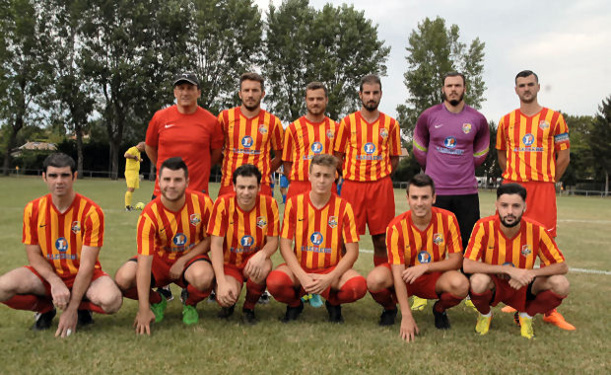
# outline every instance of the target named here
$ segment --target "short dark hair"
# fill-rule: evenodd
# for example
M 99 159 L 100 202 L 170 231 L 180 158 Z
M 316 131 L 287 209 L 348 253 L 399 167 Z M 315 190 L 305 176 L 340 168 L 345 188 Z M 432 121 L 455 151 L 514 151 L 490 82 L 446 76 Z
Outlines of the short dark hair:
M 261 181 L 262 175 L 259 169 L 255 166 L 251 164 L 244 164 L 239 167 L 233 172 L 232 179 L 234 186 L 236 185 L 238 175 L 239 176 L 246 177 L 250 177 L 255 176 L 257 180 L 257 184 L 260 185 Z
M 516 85 L 517 83 L 517 79 L 520 78 L 524 78 L 534 75 L 535 77 L 536 82 L 538 83 L 538 78 L 537 74 L 530 70 L 523 70 L 516 75 L 515 80 Z
M 49 166 L 53 167 L 58 168 L 70 167 L 71 172 L 73 175 L 76 170 L 76 163 L 72 157 L 64 153 L 59 152 L 48 155 L 43 162 L 43 168 L 45 175 Z
M 511 195 L 516 194 L 521 196 L 524 201 L 526 201 L 527 194 L 527 190 L 521 185 L 516 183 L 506 183 L 508 184 L 503 184 L 497 188 L 497 199 L 501 197 L 502 195 L 506 194 Z
M 317 165 L 331 167 L 335 169 L 337 166 L 338 161 L 336 157 L 332 155 L 328 154 L 318 154 L 313 157 L 310 163 L 309 170 L 311 173 L 313 165 Z
M 322 83 L 317 81 L 313 81 L 313 82 L 308 83 L 306 87 L 306 91 L 310 90 L 314 90 L 323 89 L 326 97 L 328 96 L 328 92 L 326 86 Z
M 414 176 L 408 183 L 407 189 L 407 193 L 409 196 L 409 190 L 410 186 L 423 187 L 430 186 L 432 190 L 432 194 L 435 194 L 435 185 L 433 179 L 428 175 L 424 173 L 419 173 Z
M 370 74 L 365 76 L 361 79 L 359 91 L 362 92 L 363 90 L 363 85 L 366 84 L 378 84 L 380 87 L 380 91 L 382 88 L 381 81 L 378 75 L 372 74 Z
M 165 160 L 161 165 L 159 171 L 159 176 L 161 176 L 163 170 L 167 168 L 173 171 L 176 171 L 181 169 L 183 170 L 185 174 L 185 178 L 188 178 L 188 168 L 186 164 L 182 158 L 180 157 L 173 157 Z
M 456 71 L 452 71 L 445 74 L 444 75 L 442 81 L 442 85 L 445 85 L 445 82 L 446 78 L 451 77 L 457 77 L 457 76 L 461 77 L 463 81 L 463 85 L 466 86 L 466 79 L 464 75 L 464 74 L 461 73 Z
M 264 79 L 260 74 L 253 72 L 245 72 L 247 73 L 243 73 L 240 77 L 240 91 L 242 86 L 242 82 L 249 80 L 259 82 L 261 87 L 261 90 L 264 91 Z

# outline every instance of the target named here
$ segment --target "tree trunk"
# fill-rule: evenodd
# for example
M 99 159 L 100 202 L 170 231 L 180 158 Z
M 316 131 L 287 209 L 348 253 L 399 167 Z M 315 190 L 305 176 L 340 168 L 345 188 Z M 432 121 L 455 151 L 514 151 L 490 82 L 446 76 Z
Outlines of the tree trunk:
M 605 197 L 608 197 L 609 195 L 609 173 L 606 169 L 605 171 Z
M 19 132 L 23 126 L 23 114 L 18 113 L 14 124 L 11 128 L 11 134 L 7 145 L 7 149 L 5 154 L 3 166 L 3 175 L 8 177 L 10 170 L 10 165 L 11 153 L 13 149 L 16 145 L 17 136 Z
M 84 177 L 83 170 L 83 136 L 82 127 L 79 125 L 75 127 L 76 138 L 77 154 L 77 167 L 78 175 L 79 179 Z

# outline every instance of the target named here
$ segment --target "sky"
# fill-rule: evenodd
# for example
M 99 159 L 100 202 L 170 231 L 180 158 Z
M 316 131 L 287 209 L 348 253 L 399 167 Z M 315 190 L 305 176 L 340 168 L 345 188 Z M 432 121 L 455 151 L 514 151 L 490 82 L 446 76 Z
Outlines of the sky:
M 487 88 L 481 110 L 488 120 L 498 121 L 500 117 L 519 106 L 519 101 L 514 91 L 514 77 L 520 70 L 529 69 L 538 73 L 541 89 L 538 98 L 541 105 L 573 115 L 595 115 L 599 106 L 605 98 L 611 95 L 611 0 L 512 0 L 508 1 L 458 0 L 351 0 L 340 1 L 310 0 L 310 5 L 317 9 L 330 2 L 336 5 L 347 3 L 364 12 L 366 17 L 378 25 L 378 36 L 391 50 L 387 65 L 387 76 L 382 78 L 383 96 L 379 109 L 395 117 L 396 105 L 404 103 L 409 94 L 403 82 L 403 76 L 408 66 L 405 59 L 408 36 L 425 17 L 433 19 L 439 16 L 445 19 L 447 28 L 454 23 L 460 28 L 460 41 L 468 45 L 476 38 L 485 43 L 484 78 Z M 254 0 L 261 10 L 266 13 L 270 0 Z M 271 0 L 278 6 L 282 0 Z

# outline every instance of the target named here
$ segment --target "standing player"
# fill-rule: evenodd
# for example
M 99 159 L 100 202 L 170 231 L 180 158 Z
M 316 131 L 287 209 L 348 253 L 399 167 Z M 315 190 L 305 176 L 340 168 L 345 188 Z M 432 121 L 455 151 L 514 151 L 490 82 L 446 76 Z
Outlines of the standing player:
M 124 156 L 126 160 L 125 169 L 125 177 L 127 186 L 127 190 L 125 194 L 125 210 L 128 211 L 134 210 L 131 204 L 133 192 L 139 188 L 139 174 L 141 158 L 141 152 L 145 151 L 145 142 L 139 142 L 137 145 L 130 148 L 125 152 Z
M 470 273 L 471 299 L 480 313 L 475 330 L 483 336 L 488 333 L 492 316 L 490 307 L 502 302 L 518 310 L 517 319 L 521 328 L 521 335 L 529 339 L 533 338 L 532 318 L 535 314 L 549 311 L 556 308 L 568 294 L 570 284 L 565 276 L 568 270 L 564 257 L 545 228 L 535 221 L 523 216 L 526 209 L 527 190 L 516 183 L 502 184 L 498 189 L 496 205 L 497 214 L 480 220 L 475 226 L 465 255 L 464 266 L 465 272 Z M 537 256 L 545 267 L 533 269 Z
M 275 299 L 288 305 L 282 322 L 287 322 L 297 319 L 304 306 L 300 297 L 306 294 L 319 294 L 326 299 L 325 305 L 331 322 L 343 323 L 341 304 L 354 302 L 366 295 L 366 280 L 351 268 L 358 257 L 358 244 L 359 238 L 356 228 L 354 214 L 349 203 L 331 192 L 337 167 L 337 158 L 327 154 L 316 155 L 311 161 L 309 171 L 311 190 L 305 193 L 291 197 L 287 202 L 284 217 L 280 243 L 281 253 L 286 263 L 279 266 L 269 274 L 267 281 L 268 289 Z M 345 253 L 341 250 L 345 244 Z
M 526 211 L 525 215 L 541 223 L 552 237 L 556 237 L 557 213 L 555 183 L 559 181 L 568 166 L 570 159 L 569 129 L 561 113 L 539 105 L 537 98 L 540 87 L 537 75 L 528 69 L 517 74 L 515 80 L 515 91 L 520 100 L 520 107 L 501 118 L 498 128 L 496 145 L 499 164 L 503 172 L 504 183 L 518 183 L 527 189 Z M 544 314 L 544 321 L 555 325 L 563 330 L 575 330 L 574 326 L 567 322 L 561 314 L 554 310 Z
M 167 285 L 173 282 L 186 290 L 183 309 L 183 323 L 189 325 L 197 323 L 199 319 L 195 304 L 207 297 L 212 287 L 214 276 L 208 255 L 204 255 L 209 249 L 210 241 L 205 232 L 212 208 L 212 201 L 207 195 L 197 192 L 186 191 L 189 181 L 187 165 L 180 157 L 166 159 L 160 166 L 158 179 L 161 191 L 161 196 L 148 203 L 139 218 L 137 239 L 138 247 L 138 255 L 127 262 L 118 270 L 115 279 L 125 297 L 138 300 L 139 306 L 134 325 L 137 334 L 150 334 L 150 324 L 153 320 L 157 323 L 163 320 L 166 303 L 166 298 L 158 292 L 153 291 L 151 287 Z
M 305 99 L 307 111 L 305 115 L 290 124 L 286 131 L 282 158 L 284 165 L 284 171 L 290 182 L 287 198 L 307 192 L 311 187 L 308 177 L 310 160 L 315 156 L 321 154 L 332 154 L 337 126 L 336 122 L 325 116 L 326 107 L 328 103 L 327 89 L 321 82 L 311 82 L 306 87 Z
M 261 194 L 273 196 L 270 186 L 270 175 L 280 167 L 283 143 L 283 128 L 279 119 L 260 107 L 261 101 L 265 94 L 263 77 L 256 73 L 244 73 L 240 78 L 240 87 L 239 96 L 242 102 L 241 106 L 223 111 L 218 117 L 224 137 L 224 144 L 221 187 L 219 192 L 219 196 L 233 193 L 232 180 L 233 172 L 240 166 L 246 164 L 253 164 L 259 169 L 262 175 L 261 188 Z M 270 156 L 271 150 L 274 150 L 274 159 Z
M 442 91 L 444 102 L 424 110 L 418 119 L 414 132 L 413 153 L 426 174 L 434 180 L 437 192 L 435 206 L 451 211 L 456 215 L 460 229 L 462 244 L 466 245 L 474 225 L 480 217 L 479 201 L 475 169 L 484 162 L 489 150 L 490 136 L 488 124 L 484 116 L 463 101 L 466 90 L 466 82 L 463 73 L 451 72 L 444 75 Z M 415 297 L 412 309 L 421 311 L 427 304 L 426 300 Z
M 104 215 L 100 207 L 89 199 L 73 191 L 73 185 L 77 177 L 75 162 L 71 157 L 62 153 L 56 153 L 47 157 L 43 164 L 43 179 L 51 193 L 28 203 L 24 211 L 23 226 L 23 241 L 29 261 L 29 265 L 11 271 L 0 277 L 0 301 L 13 309 L 36 311 L 36 321 L 32 329 L 43 330 L 50 328 L 52 321 L 56 314 L 56 307 L 63 310 L 55 336 L 67 337 L 76 330 L 77 322 L 79 326 L 93 323 L 90 311 L 106 314 L 111 314 L 118 311 L 122 303 L 121 293 L 112 280 L 101 268 L 98 255 L 103 244 L 104 230 Z
M 420 174 L 413 177 L 407 188 L 407 196 L 410 210 L 394 218 L 387 229 L 386 235 L 389 263 L 378 266 L 367 276 L 368 288 L 374 299 L 384 307 L 379 324 L 384 326 L 393 324 L 397 313 L 394 297 L 398 300 L 402 314 L 400 333 L 401 337 L 408 342 L 413 341 L 418 330 L 409 307 L 408 295 L 416 295 L 425 299 L 438 299 L 433 308 L 436 329 L 450 329 L 450 324 L 445 310 L 458 304 L 467 296 L 469 285 L 467 278 L 459 272 L 463 259 L 460 233 L 456 217 L 452 212 L 433 206 L 436 200 L 435 185 L 432 179 L 426 174 Z
M 278 204 L 273 197 L 260 194 L 262 173 L 253 165 L 247 164 L 235 169 L 232 180 L 236 195 L 225 195 L 218 198 L 215 203 L 211 219 L 208 225 L 208 233 L 211 237 L 211 258 L 217 281 L 216 299 L 222 307 L 219 317 L 225 319 L 232 315 L 244 282 L 246 282 L 247 291 L 243 307 L 243 322 L 250 324 L 256 324 L 254 309 L 255 305 L 265 290 L 265 281 L 272 268 L 271 256 L 275 253 L 278 247 L 279 221 Z
M 216 117 L 198 105 L 198 99 L 201 95 L 200 83 L 193 72 L 182 72 L 174 78 L 174 96 L 176 100 L 176 104 L 156 112 L 149 124 L 146 136 L 146 152 L 151 162 L 155 164 L 158 172 L 164 160 L 173 157 L 181 157 L 189 169 L 191 177 L 189 185 L 190 190 L 203 192 L 208 194 L 208 184 L 211 167 L 220 161 L 223 142 L 222 134 Z M 157 179 L 153 196 L 159 196 L 160 192 L 159 182 Z
M 349 115 L 340 122 L 334 149 L 336 156 L 343 161 L 343 182 L 342 195 L 352 206 L 356 215 L 358 232 L 365 235 L 365 228 L 368 224 L 374 247 L 374 265 L 379 265 L 388 261 L 385 243 L 385 229 L 395 215 L 394 192 L 390 176 L 397 167 L 401 152 L 400 127 L 398 121 L 377 110 L 382 96 L 381 81 L 377 75 L 366 75 L 361 81 L 359 94 L 362 104 L 361 110 Z

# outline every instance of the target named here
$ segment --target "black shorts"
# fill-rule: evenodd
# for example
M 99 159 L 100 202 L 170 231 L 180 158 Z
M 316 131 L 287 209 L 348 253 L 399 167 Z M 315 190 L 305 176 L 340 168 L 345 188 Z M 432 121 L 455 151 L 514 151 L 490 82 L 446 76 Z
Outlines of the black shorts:
M 451 211 L 456 216 L 459 226 L 462 242 L 463 254 L 467 246 L 471 233 L 475 224 L 480 218 L 479 199 L 478 194 L 471 194 L 467 195 L 437 195 L 434 206 Z

